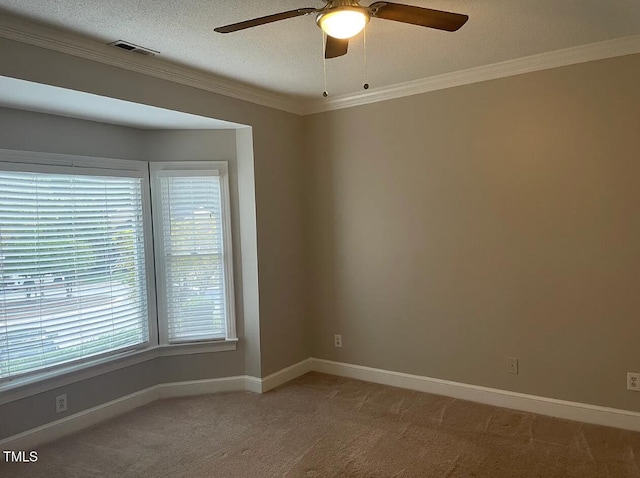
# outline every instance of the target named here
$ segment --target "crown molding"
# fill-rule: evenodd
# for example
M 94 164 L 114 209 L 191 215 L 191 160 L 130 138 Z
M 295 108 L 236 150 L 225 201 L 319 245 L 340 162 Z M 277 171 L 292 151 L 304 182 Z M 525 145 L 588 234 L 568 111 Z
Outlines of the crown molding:
M 16 41 L 113 66 L 226 96 L 233 98 L 299 115 L 303 111 L 299 102 L 284 95 L 245 85 L 193 68 L 182 66 L 163 59 L 128 53 L 91 39 L 86 38 L 55 28 L 3 14 L 0 18 L 0 38 Z
M 352 94 L 343 95 L 323 100 L 318 100 L 308 103 L 301 114 L 306 115 L 347 108 L 464 85 L 549 69 L 603 59 L 640 53 L 640 35 L 634 35 L 530 56 L 521 58 L 420 79 L 387 86 Z
M 163 59 L 129 54 L 94 40 L 84 38 L 62 30 L 3 14 L 0 18 L 0 37 L 94 61 L 245 101 L 299 115 L 308 115 L 368 104 L 459 86 L 602 59 L 640 53 L 640 35 L 629 36 L 520 58 L 429 77 L 321 100 L 305 100 L 293 98 L 267 90 L 249 86 L 196 69 L 176 64 Z

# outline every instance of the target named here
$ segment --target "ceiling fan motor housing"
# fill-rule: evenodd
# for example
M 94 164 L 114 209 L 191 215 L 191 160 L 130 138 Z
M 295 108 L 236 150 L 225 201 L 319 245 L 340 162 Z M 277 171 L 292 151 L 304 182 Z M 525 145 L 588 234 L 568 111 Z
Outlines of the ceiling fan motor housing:
M 325 9 L 330 9 L 340 7 L 357 7 L 365 9 L 367 8 L 361 6 L 359 0 L 329 0 L 324 8 Z

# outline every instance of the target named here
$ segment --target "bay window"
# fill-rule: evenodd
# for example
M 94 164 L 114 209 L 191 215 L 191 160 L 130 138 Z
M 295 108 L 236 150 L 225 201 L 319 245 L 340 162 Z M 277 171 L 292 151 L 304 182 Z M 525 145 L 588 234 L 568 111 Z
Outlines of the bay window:
M 180 344 L 235 340 L 228 177 L 226 163 L 152 163 L 0 151 L 0 384 L 19 378 L 38 378 L 39 374 L 92 364 L 97 360 L 145 349 Z M 155 252 L 152 231 L 156 234 Z

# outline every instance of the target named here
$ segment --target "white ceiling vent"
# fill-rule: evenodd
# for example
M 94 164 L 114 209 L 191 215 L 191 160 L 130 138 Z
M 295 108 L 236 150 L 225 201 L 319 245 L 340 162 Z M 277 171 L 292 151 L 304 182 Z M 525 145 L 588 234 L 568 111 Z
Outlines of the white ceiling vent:
M 147 56 L 154 56 L 159 54 L 160 52 L 136 45 L 122 40 L 119 40 L 108 44 L 111 46 L 114 46 L 123 50 Z

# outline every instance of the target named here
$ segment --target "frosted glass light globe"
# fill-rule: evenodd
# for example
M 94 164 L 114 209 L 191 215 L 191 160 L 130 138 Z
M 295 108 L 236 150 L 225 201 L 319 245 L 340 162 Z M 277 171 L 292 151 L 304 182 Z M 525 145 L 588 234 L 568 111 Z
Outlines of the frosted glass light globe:
M 369 20 L 369 16 L 365 12 L 358 9 L 352 9 L 343 8 L 322 14 L 317 17 L 317 22 L 321 29 L 328 35 L 338 39 L 347 39 L 353 37 L 363 30 Z

